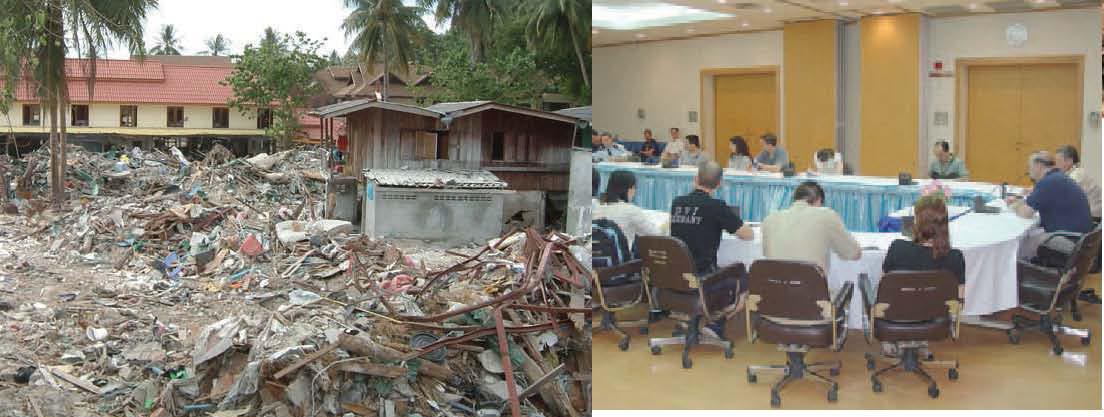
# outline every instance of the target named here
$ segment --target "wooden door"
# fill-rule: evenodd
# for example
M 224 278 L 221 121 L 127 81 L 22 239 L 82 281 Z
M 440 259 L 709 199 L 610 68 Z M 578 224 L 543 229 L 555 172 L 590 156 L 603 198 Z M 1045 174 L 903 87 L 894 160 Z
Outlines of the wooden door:
M 1079 67 L 1073 63 L 1057 64 L 1021 64 L 968 67 L 968 112 L 966 130 L 966 163 L 973 180 L 998 183 L 1005 182 L 1022 185 L 1031 183 L 1026 175 L 1028 155 L 1039 150 L 1053 151 L 1061 145 L 1080 143 L 1080 87 Z
M 747 142 L 753 158 L 761 149 L 759 138 L 764 132 L 778 134 L 778 106 L 777 73 L 764 73 L 734 74 L 717 75 L 714 78 L 714 111 L 715 117 L 714 158 L 724 166 L 730 156 L 729 139 L 733 136 L 743 136 Z
M 1024 173 L 1026 157 L 1021 157 L 1022 144 L 1020 140 L 1020 81 L 1019 68 L 1015 66 L 971 66 L 968 72 L 968 109 L 966 151 L 965 163 L 973 181 L 1010 182 Z

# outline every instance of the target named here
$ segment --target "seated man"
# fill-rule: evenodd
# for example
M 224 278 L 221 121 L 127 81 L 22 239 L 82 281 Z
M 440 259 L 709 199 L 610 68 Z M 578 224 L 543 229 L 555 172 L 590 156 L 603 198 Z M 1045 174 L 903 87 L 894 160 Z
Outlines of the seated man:
M 814 162 L 809 171 L 821 174 L 832 175 L 843 175 L 843 164 L 841 155 L 837 152 L 830 148 L 825 148 L 817 151 L 814 155 Z
M 858 242 L 846 229 L 839 215 L 830 208 L 823 207 L 825 196 L 823 189 L 816 182 L 808 181 L 799 185 L 794 192 L 794 203 L 788 208 L 770 214 L 762 223 L 762 235 L 764 256 L 769 259 L 806 261 L 816 263 L 828 275 L 830 252 L 836 252 L 843 260 L 858 260 L 863 252 Z
M 672 236 L 681 240 L 686 244 L 694 260 L 695 272 L 698 276 L 704 276 L 717 270 L 717 253 L 720 243 L 722 230 L 734 234 L 744 240 L 754 239 L 754 233 L 724 201 L 711 197 L 722 184 L 723 170 L 719 164 L 710 160 L 698 164 L 698 173 L 694 179 L 695 190 L 689 194 L 675 198 L 672 204 L 670 222 L 670 231 Z M 747 289 L 746 277 L 723 277 L 723 279 L 709 281 L 703 289 L 708 292 L 721 291 L 732 293 L 738 288 L 743 292 Z M 707 324 L 707 329 L 719 337 L 723 337 L 724 320 Z M 739 299 L 738 309 L 742 308 L 743 298 Z
M 592 153 L 592 162 L 600 162 L 609 161 L 624 157 L 630 154 L 621 144 L 615 142 L 612 136 L 609 132 L 603 132 L 600 136 L 601 146 Z
M 1056 152 L 1055 157 L 1056 166 L 1077 183 L 1081 187 L 1089 201 L 1091 215 L 1096 223 L 1100 223 L 1101 213 L 1101 187 L 1096 178 L 1088 174 L 1081 168 L 1078 149 L 1071 145 L 1067 145 L 1059 148 Z
M 686 146 L 685 141 L 680 135 L 680 129 L 677 127 L 672 127 L 669 131 L 671 139 L 667 143 L 661 155 L 661 160 L 673 160 L 678 161 L 686 150 L 685 147 Z
M 659 157 L 658 144 L 656 140 L 653 136 L 652 130 L 647 128 L 643 130 L 644 140 L 639 155 L 641 162 L 652 163 L 657 162 Z
M 929 176 L 933 179 L 956 179 L 967 180 L 969 174 L 964 165 L 963 161 L 950 152 L 949 142 L 945 141 L 938 141 L 933 148 L 933 152 L 935 159 L 930 164 Z
M 1047 151 L 1040 151 L 1032 154 L 1029 159 L 1029 176 L 1036 183 L 1030 194 L 1024 200 L 1017 196 L 1010 196 L 1006 198 L 1009 208 L 1023 218 L 1032 219 L 1037 210 L 1040 217 L 1040 224 L 1046 232 L 1065 231 L 1083 234 L 1089 232 L 1094 226 L 1091 218 L 1089 202 L 1083 190 L 1074 180 L 1063 174 L 1056 165 L 1053 157 Z
M 788 165 L 790 161 L 788 157 L 788 153 L 778 145 L 778 138 L 773 134 L 768 133 L 761 136 L 761 141 L 764 148 L 755 159 L 755 166 L 761 170 L 773 172 L 778 172 Z
M 702 152 L 701 150 L 699 138 L 697 135 L 686 135 L 686 150 L 682 154 L 679 161 L 679 166 L 697 166 L 699 163 L 708 159 Z

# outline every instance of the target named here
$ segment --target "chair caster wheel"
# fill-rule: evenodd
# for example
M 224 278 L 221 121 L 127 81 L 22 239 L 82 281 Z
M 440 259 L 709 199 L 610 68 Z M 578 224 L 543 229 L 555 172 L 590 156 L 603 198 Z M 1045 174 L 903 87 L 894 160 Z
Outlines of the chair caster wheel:
M 684 354 L 682 358 L 682 366 L 684 369 L 688 369 L 692 368 L 692 361 L 688 355 L 689 354 Z
M 772 408 L 780 408 L 781 404 L 781 399 L 779 394 L 774 392 L 771 393 L 771 398 L 770 403 Z
M 647 335 L 649 332 L 649 328 L 647 327 L 641 327 L 639 330 L 639 334 L 643 335 Z
M 1020 342 L 1020 336 L 1019 332 L 1014 329 L 1009 329 L 1007 332 L 1008 339 L 1011 344 L 1019 344 Z
M 882 392 L 883 388 L 882 384 L 878 381 L 874 381 L 872 384 L 872 388 L 873 392 L 878 393 Z
M 1053 353 L 1056 355 L 1061 355 L 1064 351 L 1064 349 L 1060 346 L 1056 346 L 1052 348 Z
M 747 375 L 747 382 L 752 384 L 757 383 L 757 375 L 753 374 L 750 370 L 748 370 Z
M 618 348 L 622 351 L 627 351 L 629 347 L 629 341 L 628 339 L 624 339 L 618 342 Z
M 938 398 L 940 392 L 938 388 L 934 386 L 928 388 L 928 395 L 932 398 Z
M 840 368 L 838 367 L 834 368 L 830 368 L 829 371 L 830 376 L 839 376 L 840 372 Z
M 950 368 L 948 371 L 948 378 L 951 380 L 956 380 L 959 378 L 959 374 L 957 369 L 955 368 Z
M 725 359 L 732 359 L 734 356 L 734 352 L 732 348 L 726 348 L 724 351 L 724 355 Z
M 869 370 L 874 370 L 876 365 L 876 363 L 874 359 L 870 358 L 868 358 L 866 364 L 866 368 Z
M 1080 322 L 1083 318 L 1083 315 L 1079 312 L 1075 312 L 1077 313 L 1072 313 L 1071 315 L 1074 321 Z
M 661 352 L 661 347 L 659 346 L 651 346 L 650 350 L 653 355 L 659 355 Z
M 828 391 L 827 396 L 827 400 L 830 402 L 834 402 L 838 401 L 838 390 L 834 388 L 833 389 Z
M 1080 339 L 1082 345 L 1087 346 L 1091 344 L 1091 337 L 1084 337 Z
M 929 352 L 926 357 L 926 360 L 928 361 L 932 361 L 935 359 L 933 353 Z

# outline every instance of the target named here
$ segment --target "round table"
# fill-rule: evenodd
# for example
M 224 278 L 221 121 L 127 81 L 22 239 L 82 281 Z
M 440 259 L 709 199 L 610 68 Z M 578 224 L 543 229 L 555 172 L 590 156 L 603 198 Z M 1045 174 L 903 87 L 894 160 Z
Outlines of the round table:
M 891 213 L 911 205 L 919 198 L 921 188 L 931 180 L 918 179 L 915 185 L 900 186 L 896 178 L 852 176 L 807 175 L 803 173 L 787 178 L 778 173 L 740 171 L 725 169 L 722 185 L 714 196 L 740 208 L 742 218 L 749 221 L 761 221 L 772 212 L 789 206 L 795 189 L 802 181 L 815 180 L 825 189 L 826 197 L 825 205 L 832 208 L 840 214 L 848 230 L 863 232 L 878 232 L 878 221 Z M 633 172 L 636 178 L 637 190 L 633 203 L 644 208 L 668 212 L 672 201 L 676 196 L 688 194 L 692 189 L 696 167 L 665 168 L 638 163 L 616 162 L 594 163 L 594 168 L 601 177 L 601 190 L 604 190 L 610 173 L 621 169 Z M 986 202 L 999 199 L 1000 187 L 994 184 L 951 181 L 944 183 L 953 190 L 949 205 L 972 206 L 975 196 Z
M 1014 307 L 1018 304 L 1017 293 L 1016 263 L 1018 258 L 1032 256 L 1042 232 L 1036 219 L 1024 219 L 1009 211 L 1002 200 L 994 200 L 989 205 L 1002 208 L 1002 212 L 995 214 L 965 213 L 950 223 L 951 246 L 962 251 L 965 259 L 966 273 L 964 315 L 971 316 L 989 314 Z M 881 266 L 891 241 L 906 238 L 898 233 L 881 233 L 860 232 L 852 233 L 863 248 L 862 258 L 855 261 L 845 261 L 832 254 L 828 273 L 829 287 L 834 291 L 850 281 L 857 285 L 860 273 L 868 274 L 875 289 L 882 275 Z M 764 258 L 759 228 L 754 226 L 755 239 L 746 241 L 725 233 L 718 251 L 718 265 L 723 266 L 741 262 L 750 267 L 754 261 Z M 862 329 L 862 298 L 856 288 L 851 303 L 848 319 L 848 327 Z M 650 210 L 646 215 L 651 221 L 660 222 L 668 221 L 668 214 Z

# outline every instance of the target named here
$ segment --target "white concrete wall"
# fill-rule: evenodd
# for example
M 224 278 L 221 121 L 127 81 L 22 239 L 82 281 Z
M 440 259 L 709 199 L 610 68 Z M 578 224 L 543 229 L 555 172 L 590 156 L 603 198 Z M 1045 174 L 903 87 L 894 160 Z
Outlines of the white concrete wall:
M 600 130 L 608 130 L 631 140 L 640 140 L 643 128 L 651 128 L 657 139 L 667 141 L 669 127 L 680 127 L 682 135 L 697 134 L 708 136 L 713 127 L 687 121 L 688 111 L 697 111 L 702 122 L 700 70 L 711 68 L 732 68 L 774 65 L 782 66 L 782 31 L 761 32 L 596 48 L 593 54 L 593 92 L 594 126 Z M 645 109 L 645 116 L 643 120 L 637 118 L 637 108 Z M 779 121 L 783 120 L 780 103 Z M 703 133 L 703 127 L 710 131 Z
M 1084 108 L 1080 119 L 1082 123 L 1081 156 L 1086 171 L 1100 178 L 1101 170 L 1101 123 L 1089 123 L 1088 113 L 1101 110 L 1101 15 L 1098 9 L 1083 9 L 1011 14 L 999 14 L 928 19 L 927 36 L 928 53 L 924 68 L 931 70 L 934 60 L 943 60 L 945 69 L 954 70 L 956 58 L 1039 56 L 1044 55 L 1084 55 Z M 925 71 L 923 76 L 927 101 L 925 116 L 921 121 L 928 125 L 927 144 L 922 148 L 929 149 L 936 140 L 953 141 L 955 125 L 955 86 L 958 75 L 954 78 L 928 78 Z M 1028 41 L 1020 47 L 1009 46 L 1004 32 L 1011 23 L 1022 23 L 1028 30 Z M 934 113 L 940 111 L 948 112 L 949 123 L 945 126 L 934 126 Z
M 89 106 L 89 127 L 119 127 L 120 113 L 120 106 L 130 104 L 124 103 L 94 103 Z M 138 128 L 167 128 L 167 105 L 159 104 L 138 104 Z M 183 106 L 185 119 L 184 128 L 210 129 L 213 125 L 213 118 L 212 109 L 216 106 Z M 231 108 L 229 112 L 229 129 L 256 129 L 256 110 L 249 110 L 243 114 Z M 22 107 L 25 102 L 15 102 L 12 106 L 10 118 L 13 127 L 22 127 Z M 49 114 L 44 111 L 42 121 L 42 127 L 48 131 L 49 125 Z M 8 120 L 4 114 L 0 113 L 0 127 L 8 127 Z M 67 123 L 72 127 L 71 113 L 66 114 Z

